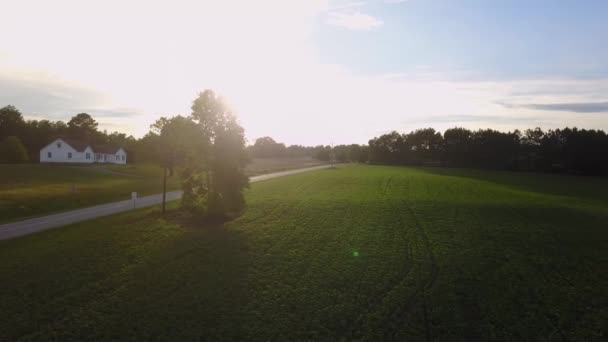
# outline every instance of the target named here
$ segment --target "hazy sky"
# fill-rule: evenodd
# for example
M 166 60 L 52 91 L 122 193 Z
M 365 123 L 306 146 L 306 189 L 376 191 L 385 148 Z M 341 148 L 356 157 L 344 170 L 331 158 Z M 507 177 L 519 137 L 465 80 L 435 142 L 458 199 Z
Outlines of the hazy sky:
M 141 136 L 147 132 L 150 124 L 161 115 L 189 114 L 189 107 L 198 92 L 210 87 L 225 96 L 237 114 L 250 140 L 267 135 L 290 144 L 364 143 L 372 137 L 394 129 L 404 131 L 431 126 L 441 130 L 452 127 L 509 129 L 535 127 L 551 128 L 569 126 L 608 129 L 608 1 L 548 0 L 521 1 L 451 0 L 381 0 L 355 1 L 307 0 L 87 1 L 57 0 L 52 1 L 0 0 L 0 106 L 15 104 L 28 118 L 67 119 L 82 111 L 92 114 L 104 128 Z

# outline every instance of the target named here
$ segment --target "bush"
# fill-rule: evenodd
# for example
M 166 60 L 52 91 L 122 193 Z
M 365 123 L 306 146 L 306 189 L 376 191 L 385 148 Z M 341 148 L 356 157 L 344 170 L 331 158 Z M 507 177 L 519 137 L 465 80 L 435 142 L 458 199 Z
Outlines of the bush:
M 14 136 L 7 136 L 0 144 L 0 163 L 18 163 L 27 161 L 28 157 L 27 150 L 18 138 Z

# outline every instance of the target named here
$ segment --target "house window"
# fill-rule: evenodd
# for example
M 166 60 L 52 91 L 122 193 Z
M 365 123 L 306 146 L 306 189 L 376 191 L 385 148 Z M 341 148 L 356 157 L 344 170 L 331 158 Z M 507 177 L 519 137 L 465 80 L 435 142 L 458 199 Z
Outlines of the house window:
M 125 161 L 126 160 L 126 156 L 124 155 L 122 155 L 122 161 Z
M 85 157 L 88 161 L 90 158 L 90 153 L 86 153 Z
M 48 158 L 52 158 L 52 152 L 47 152 L 47 156 Z
M 120 160 L 120 156 L 118 155 L 116 155 L 116 160 Z
M 68 159 L 71 159 L 72 157 L 72 153 L 70 152 L 68 152 Z
M 57 145 L 57 148 L 61 148 L 61 143 L 59 142 L 55 145 Z
M 107 155 L 104 154 L 103 156 L 103 160 L 106 161 L 107 159 Z

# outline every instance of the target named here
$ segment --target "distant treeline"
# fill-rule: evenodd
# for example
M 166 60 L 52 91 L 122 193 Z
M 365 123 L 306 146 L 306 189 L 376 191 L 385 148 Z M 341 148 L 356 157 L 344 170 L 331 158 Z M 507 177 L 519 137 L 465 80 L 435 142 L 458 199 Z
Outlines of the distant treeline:
M 450 128 L 442 134 L 430 127 L 403 134 L 394 131 L 369 140 L 369 145 L 306 146 L 296 145 L 287 146 L 269 137 L 260 138 L 247 148 L 250 158 L 314 158 L 322 161 L 353 162 L 398 165 L 426 165 L 548 172 L 563 172 L 590 175 L 608 175 L 608 136 L 604 131 L 569 128 L 544 131 L 539 128 L 505 133 L 490 129 L 472 131 L 464 128 Z M 95 144 L 107 144 L 125 148 L 131 162 L 143 162 L 160 163 L 160 126 L 152 125 L 148 134 L 138 139 L 123 133 L 99 131 L 96 122 L 89 114 L 81 113 L 73 117 L 69 122 L 42 120 L 26 120 L 16 107 L 8 106 L 0 109 L 0 162 L 38 161 L 40 149 L 58 136 L 81 140 Z
M 371 163 L 403 165 L 434 165 L 511 170 L 551 172 L 564 172 L 589 175 L 608 175 L 608 136 L 604 131 L 569 128 L 544 131 L 539 128 L 505 133 L 490 129 L 484 129 L 473 131 L 463 128 L 452 128 L 445 131 L 443 135 L 430 127 L 403 134 L 392 132 L 373 139 L 369 141 L 369 159 Z
M 367 146 L 354 144 L 348 145 L 328 146 L 320 145 L 312 147 L 309 146 L 295 145 L 286 146 L 285 144 L 277 142 L 271 137 L 257 138 L 254 144 L 248 147 L 249 156 L 256 158 L 297 158 L 308 157 L 323 161 L 327 161 L 334 160 L 340 162 L 361 162 L 363 163 L 368 161 L 368 150 Z
M 353 162 L 395 165 L 463 167 L 521 171 L 552 172 L 563 172 L 588 175 L 608 175 L 608 136 L 604 131 L 569 128 L 544 131 L 539 128 L 522 131 L 502 132 L 490 129 L 482 129 L 474 131 L 463 128 L 452 128 L 445 131 L 443 135 L 432 128 L 425 128 L 402 134 L 395 131 L 369 140 L 369 145 L 347 145 L 306 147 L 297 145 L 287 146 L 268 137 L 257 139 L 254 145 L 248 147 L 251 157 L 270 158 L 309 156 L 324 161 Z

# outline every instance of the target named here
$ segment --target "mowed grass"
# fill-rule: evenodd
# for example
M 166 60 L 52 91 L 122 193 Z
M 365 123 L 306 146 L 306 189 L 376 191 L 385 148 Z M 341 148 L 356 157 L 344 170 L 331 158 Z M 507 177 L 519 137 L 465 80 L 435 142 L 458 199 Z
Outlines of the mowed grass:
M 154 194 L 162 192 L 162 169 L 155 165 L 95 165 L 85 166 L 63 165 L 33 164 L 6 164 L 0 166 L 0 222 L 8 222 L 110 202 L 130 199 L 133 191 L 137 192 L 139 196 Z M 168 179 L 168 188 L 172 190 L 180 188 L 178 177 L 173 177 Z
M 156 209 L 139 210 L 0 243 L 0 313 L 0 340 L 133 339 L 176 340 L 326 340 L 345 339 L 390 340 L 599 340 L 605 337 L 608 318 L 608 215 L 607 180 L 600 179 L 458 170 L 362 166 L 349 166 L 290 176 L 253 184 L 247 194 L 248 208 L 242 217 L 222 225 L 200 224 L 174 209 L 163 219 Z
M 311 167 L 326 164 L 326 162 L 319 161 L 309 157 L 299 157 L 297 158 L 252 158 L 247 166 L 245 171 L 247 175 L 252 176 L 264 174 L 301 168 Z

